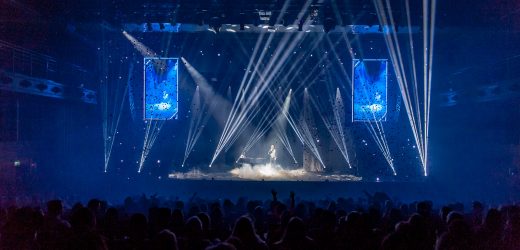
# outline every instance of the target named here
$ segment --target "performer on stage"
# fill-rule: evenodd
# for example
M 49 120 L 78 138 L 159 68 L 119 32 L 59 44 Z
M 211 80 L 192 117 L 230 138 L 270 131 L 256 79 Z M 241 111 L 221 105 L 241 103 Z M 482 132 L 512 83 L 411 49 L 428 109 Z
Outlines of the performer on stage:
M 274 145 L 272 145 L 271 144 L 270 149 L 268 153 L 270 161 L 269 161 L 271 166 L 273 166 L 275 164 L 276 158 L 276 150 Z

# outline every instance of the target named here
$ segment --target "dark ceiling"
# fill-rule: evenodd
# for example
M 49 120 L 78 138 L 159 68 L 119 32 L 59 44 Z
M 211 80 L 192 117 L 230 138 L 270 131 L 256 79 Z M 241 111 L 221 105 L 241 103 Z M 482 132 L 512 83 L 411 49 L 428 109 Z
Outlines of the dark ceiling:
M 319 24 L 328 18 L 332 19 L 338 24 L 346 25 L 353 24 L 377 24 L 377 18 L 373 0 L 294 0 L 290 1 L 282 0 L 136 0 L 115 0 L 111 1 L 99 0 L 74 0 L 52 1 L 26 0 L 1 0 L 0 16 L 2 24 L 15 23 L 59 21 L 80 23 L 105 21 L 115 24 L 130 22 L 136 23 L 153 22 L 206 23 L 213 19 L 218 18 L 220 22 L 233 24 L 248 23 L 253 24 L 261 22 L 258 15 L 259 11 L 270 11 L 273 17 L 277 17 L 285 4 L 285 12 L 279 24 L 292 24 L 298 22 L 300 12 L 307 3 L 309 5 L 303 16 L 314 15 L 313 20 Z M 437 23 L 439 27 L 454 26 L 502 27 L 509 24 L 519 28 L 520 1 L 506 0 L 481 0 L 477 1 L 467 0 L 437 0 Z M 390 0 L 390 4 L 398 22 L 405 20 L 405 4 L 407 0 Z M 422 1 L 410 0 L 410 8 L 413 23 L 418 24 L 422 17 Z M 271 25 L 275 22 L 275 18 L 271 18 Z
M 117 28 L 126 23 L 164 22 L 175 23 L 207 24 L 216 20 L 225 24 L 250 24 L 273 23 L 285 4 L 284 16 L 277 24 L 288 25 L 297 23 L 302 16 L 306 18 L 312 16 L 313 23 L 320 24 L 331 19 L 338 25 L 366 25 L 379 24 L 374 6 L 374 0 L 300 0 L 179 0 L 68 0 L 52 1 L 30 0 L 0 0 L 0 39 L 20 46 L 82 65 L 92 70 L 96 69 L 97 55 L 102 39 L 102 26 L 106 23 Z M 488 72 L 492 65 L 502 65 L 506 60 L 508 67 L 495 66 L 500 69 L 507 68 L 512 72 L 520 62 L 516 56 L 520 32 L 520 1 L 509 0 L 436 0 L 436 53 L 441 55 L 436 61 L 436 69 L 449 68 L 441 77 L 444 83 L 450 85 L 457 79 L 474 75 L 469 71 Z M 395 20 L 401 25 L 406 25 L 405 0 L 389 0 Z M 422 23 L 422 0 L 409 0 L 412 24 L 420 27 Z M 492 78 L 488 82 L 496 80 L 494 75 L 517 79 L 517 75 L 498 73 L 485 78 Z M 269 21 L 260 20 L 259 12 L 271 12 L 271 17 Z M 308 6 L 304 12 L 300 13 L 307 2 Z M 249 34 L 242 34 L 241 39 L 247 38 Z M 475 51 L 486 51 L 486 53 L 475 53 Z

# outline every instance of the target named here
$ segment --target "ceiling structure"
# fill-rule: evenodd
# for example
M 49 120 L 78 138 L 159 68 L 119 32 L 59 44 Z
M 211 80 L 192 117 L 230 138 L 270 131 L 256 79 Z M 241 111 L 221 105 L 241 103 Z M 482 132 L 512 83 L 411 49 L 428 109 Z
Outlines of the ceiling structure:
M 74 50 L 79 54 L 89 55 L 93 49 L 97 49 L 99 43 L 97 35 L 103 27 L 118 32 L 124 29 L 136 32 L 176 32 L 192 32 L 207 31 L 216 27 L 222 32 L 232 32 L 253 33 L 265 30 L 279 32 L 296 32 L 301 31 L 322 32 L 380 33 L 389 27 L 379 27 L 373 0 L 176 0 L 114 0 L 110 1 L 96 0 L 70 0 L 56 1 L 20 0 L 1 0 L 0 5 L 0 39 L 43 53 L 51 52 L 61 59 L 65 54 L 65 60 L 80 65 L 84 65 L 91 70 L 95 68 L 83 57 L 71 59 L 67 49 L 62 55 L 56 52 L 60 47 L 75 46 Z M 515 53 L 520 32 L 520 1 L 492 0 L 473 1 L 469 0 L 437 0 L 436 35 L 436 52 L 448 54 L 467 50 L 467 54 L 479 55 L 470 51 L 479 50 L 496 50 L 510 48 L 511 55 L 502 55 L 498 53 L 491 61 L 486 59 L 466 61 L 464 68 L 450 67 L 446 74 L 439 76 L 437 86 L 441 86 L 448 95 L 460 88 L 457 84 L 477 72 L 489 71 L 488 76 L 482 78 L 487 83 L 496 82 L 500 83 L 518 79 L 518 75 L 511 73 L 503 73 L 503 68 L 514 69 L 520 62 Z M 410 4 L 411 23 L 414 27 L 413 32 L 421 33 L 422 14 L 421 1 L 408 0 Z M 406 25 L 405 0 L 389 0 L 396 23 L 400 28 Z M 447 64 L 454 61 L 449 56 L 445 56 Z M 307 20 L 306 27 L 300 27 L 302 20 Z M 494 41 L 495 46 L 486 45 L 490 41 Z M 400 33 L 408 30 L 399 28 Z M 445 63 L 440 63 L 439 67 L 444 67 Z
M 332 22 L 339 25 L 376 25 L 378 21 L 373 0 L 221 0 L 143 0 L 127 1 L 123 0 L 103 1 L 80 0 L 76 1 L 71 0 L 47 2 L 34 0 L 17 0 L 9 1 L 3 0 L 0 12 L 2 16 L 1 23 L 19 23 L 39 21 L 66 20 L 77 23 L 106 21 L 113 24 L 130 23 L 144 23 L 149 22 L 207 24 L 218 21 L 224 24 L 280 24 L 285 25 L 296 24 L 304 17 L 310 16 L 314 24 L 323 24 L 327 22 Z M 475 1 L 465 0 L 459 1 L 437 0 L 437 23 L 439 27 L 456 26 L 504 26 L 505 22 L 517 27 L 520 21 L 517 17 L 520 10 L 520 3 L 516 1 L 493 0 Z M 405 21 L 405 0 L 389 0 L 396 22 Z M 409 1 L 410 7 L 412 24 L 420 24 L 422 13 L 421 1 Z M 276 20 L 283 8 L 283 18 Z

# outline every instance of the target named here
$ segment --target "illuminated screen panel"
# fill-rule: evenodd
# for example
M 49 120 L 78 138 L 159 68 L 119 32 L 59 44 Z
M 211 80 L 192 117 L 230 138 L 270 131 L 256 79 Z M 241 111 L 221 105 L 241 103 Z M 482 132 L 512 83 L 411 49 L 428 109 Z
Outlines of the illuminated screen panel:
M 352 114 L 352 121 L 386 121 L 387 107 L 387 59 L 364 59 L 366 60 L 353 59 L 353 72 L 352 93 L 353 97 Z
M 144 120 L 168 120 L 173 118 L 177 118 L 178 108 L 178 58 L 144 58 Z

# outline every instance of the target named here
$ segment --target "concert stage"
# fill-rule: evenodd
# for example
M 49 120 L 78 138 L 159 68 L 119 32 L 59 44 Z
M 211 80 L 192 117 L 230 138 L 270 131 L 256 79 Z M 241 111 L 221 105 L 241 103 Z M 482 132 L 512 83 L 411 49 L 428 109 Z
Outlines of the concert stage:
M 244 164 L 233 168 L 229 171 L 203 171 L 198 168 L 185 172 L 174 171 L 167 176 L 172 179 L 187 180 L 232 180 L 239 181 L 243 180 L 270 181 L 361 181 L 363 178 L 354 175 L 342 173 L 332 173 L 314 172 L 308 171 L 302 168 L 294 169 L 287 169 L 283 168 L 279 165 L 263 164 L 258 164 L 252 165 L 248 164 Z

